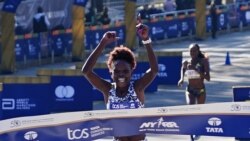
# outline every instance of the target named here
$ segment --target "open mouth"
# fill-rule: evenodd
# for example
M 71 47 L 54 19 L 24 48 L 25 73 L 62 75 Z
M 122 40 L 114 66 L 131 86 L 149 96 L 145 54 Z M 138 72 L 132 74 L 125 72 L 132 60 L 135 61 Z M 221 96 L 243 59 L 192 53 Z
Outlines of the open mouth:
M 122 83 L 125 82 L 125 78 L 118 78 L 118 81 Z

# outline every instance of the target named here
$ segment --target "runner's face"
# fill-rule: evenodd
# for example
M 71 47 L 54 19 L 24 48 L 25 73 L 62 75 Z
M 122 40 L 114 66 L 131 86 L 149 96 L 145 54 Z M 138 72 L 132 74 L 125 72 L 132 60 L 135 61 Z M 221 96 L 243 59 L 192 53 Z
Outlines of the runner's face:
M 198 56 L 198 52 L 199 54 L 198 48 L 196 46 L 192 46 L 190 49 L 190 54 L 191 58 L 197 58 Z
M 125 61 L 121 60 L 118 60 L 114 62 L 113 61 L 112 68 L 111 76 L 114 81 L 117 85 L 119 87 L 124 87 L 128 85 L 130 81 L 132 73 L 131 65 Z

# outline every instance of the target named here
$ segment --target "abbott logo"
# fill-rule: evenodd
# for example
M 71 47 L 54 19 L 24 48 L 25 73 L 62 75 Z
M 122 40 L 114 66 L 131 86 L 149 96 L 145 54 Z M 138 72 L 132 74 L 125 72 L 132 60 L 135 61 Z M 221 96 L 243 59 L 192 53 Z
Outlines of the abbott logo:
M 74 88 L 71 86 L 65 86 L 59 85 L 61 86 L 56 87 L 55 91 L 55 95 L 59 98 L 72 98 L 74 96 L 75 92 Z
M 2 99 L 2 109 L 5 110 L 14 110 L 15 108 L 15 99 Z
M 222 123 L 221 119 L 214 117 L 212 119 L 211 117 L 208 121 L 208 124 L 211 126 L 220 126 Z
M 30 131 L 24 134 L 24 138 L 29 141 L 35 140 L 38 136 L 37 132 L 33 131 Z

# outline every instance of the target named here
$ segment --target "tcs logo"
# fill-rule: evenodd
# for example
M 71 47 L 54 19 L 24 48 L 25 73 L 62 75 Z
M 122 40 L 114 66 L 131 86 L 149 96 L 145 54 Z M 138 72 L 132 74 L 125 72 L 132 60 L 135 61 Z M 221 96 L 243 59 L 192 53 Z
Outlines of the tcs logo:
M 60 85 L 56 87 L 55 91 L 55 95 L 59 98 L 72 98 L 74 96 L 75 92 L 74 88 L 71 86 L 64 86 Z
M 67 135 L 69 140 L 77 140 L 87 138 L 89 137 L 88 129 L 87 128 L 81 129 L 76 129 L 72 130 L 69 128 L 67 128 Z

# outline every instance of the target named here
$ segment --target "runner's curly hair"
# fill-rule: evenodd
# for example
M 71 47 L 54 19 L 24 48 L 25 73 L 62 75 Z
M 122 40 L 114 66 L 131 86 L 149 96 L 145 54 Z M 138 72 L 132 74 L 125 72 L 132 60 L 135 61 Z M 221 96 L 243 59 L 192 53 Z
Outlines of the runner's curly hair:
M 107 61 L 107 65 L 110 71 L 111 71 L 112 67 L 112 64 L 114 61 L 121 60 L 125 61 L 131 65 L 131 69 L 135 69 L 136 65 L 136 61 L 134 53 L 128 48 L 123 46 L 119 46 L 121 47 L 116 47 L 110 52 L 109 57 Z

